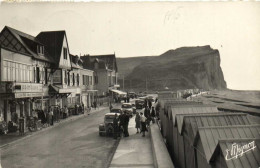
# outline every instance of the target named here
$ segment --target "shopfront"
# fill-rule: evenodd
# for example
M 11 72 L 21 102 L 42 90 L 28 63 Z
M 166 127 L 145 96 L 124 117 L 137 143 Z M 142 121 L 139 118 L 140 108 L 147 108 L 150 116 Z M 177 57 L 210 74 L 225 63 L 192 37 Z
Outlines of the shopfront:
M 30 83 L 7 82 L 1 82 L 0 97 L 1 95 L 0 106 L 1 109 L 4 113 L 4 120 L 7 122 L 11 120 L 12 120 L 13 113 L 17 114 L 18 118 L 32 115 L 32 110 L 36 99 L 41 99 L 43 94 L 42 93 L 42 84 Z

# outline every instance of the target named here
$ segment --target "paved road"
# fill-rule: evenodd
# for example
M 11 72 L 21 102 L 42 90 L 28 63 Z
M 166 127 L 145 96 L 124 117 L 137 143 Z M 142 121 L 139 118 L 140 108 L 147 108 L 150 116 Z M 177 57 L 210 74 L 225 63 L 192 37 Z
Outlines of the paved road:
M 93 113 L 91 115 L 78 119 L 74 121 L 65 123 L 24 140 L 13 146 L 9 146 L 5 149 L 1 150 L 1 164 L 3 168 L 14 168 L 18 167 L 35 168 L 70 168 L 79 167 L 93 168 L 91 167 L 102 168 L 108 166 L 109 162 L 118 142 L 111 137 L 100 137 L 98 133 L 98 124 L 102 122 L 105 114 L 108 110 L 107 109 L 99 112 Z

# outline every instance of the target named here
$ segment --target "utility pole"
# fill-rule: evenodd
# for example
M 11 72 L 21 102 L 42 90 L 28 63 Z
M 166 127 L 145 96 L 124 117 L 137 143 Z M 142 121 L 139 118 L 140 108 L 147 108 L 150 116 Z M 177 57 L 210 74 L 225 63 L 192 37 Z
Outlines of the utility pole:
M 124 74 L 123 77 L 123 90 L 125 90 L 124 87 Z
M 147 88 L 147 76 L 146 78 L 146 82 L 145 80 L 146 88 L 146 93 L 148 89 Z
M 132 89 L 132 80 L 130 78 L 130 92 Z

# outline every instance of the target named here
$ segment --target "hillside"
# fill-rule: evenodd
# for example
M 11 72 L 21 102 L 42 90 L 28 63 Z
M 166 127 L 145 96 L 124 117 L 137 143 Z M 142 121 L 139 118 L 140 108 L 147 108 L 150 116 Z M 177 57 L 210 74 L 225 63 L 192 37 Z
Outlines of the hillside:
M 226 84 L 220 64 L 220 56 L 218 50 L 213 49 L 209 46 L 204 46 L 200 47 L 185 47 L 179 48 L 175 50 L 170 50 L 158 56 L 137 57 L 131 58 L 117 58 L 117 62 L 119 70 L 120 76 L 125 75 L 125 89 L 130 90 L 134 90 L 138 89 L 144 90 L 147 84 L 148 90 L 161 90 L 166 87 L 172 90 L 181 89 L 192 88 L 215 89 L 226 89 Z M 122 87 L 122 80 L 119 80 L 121 85 Z

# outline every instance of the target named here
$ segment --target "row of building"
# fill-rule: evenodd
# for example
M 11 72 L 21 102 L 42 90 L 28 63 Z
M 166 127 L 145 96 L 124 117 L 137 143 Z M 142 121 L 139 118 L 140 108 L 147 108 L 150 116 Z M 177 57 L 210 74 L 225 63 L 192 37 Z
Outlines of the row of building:
M 95 101 L 96 104 L 103 103 L 100 101 L 108 101 L 107 97 L 110 91 L 119 90 L 119 85 L 117 84 L 118 72 L 116 61 L 115 53 L 110 55 L 97 55 L 93 56 L 87 55 L 80 56 L 70 53 L 69 44 L 65 31 L 54 31 L 40 32 L 37 36 L 33 36 L 7 26 L 5 26 L 0 34 L 0 108 L 0 112 L 6 122 L 10 121 L 13 112 L 16 112 L 19 116 L 31 116 L 33 110 L 47 110 L 48 106 L 73 107 L 77 104 L 82 104 L 86 107 L 91 107 Z

